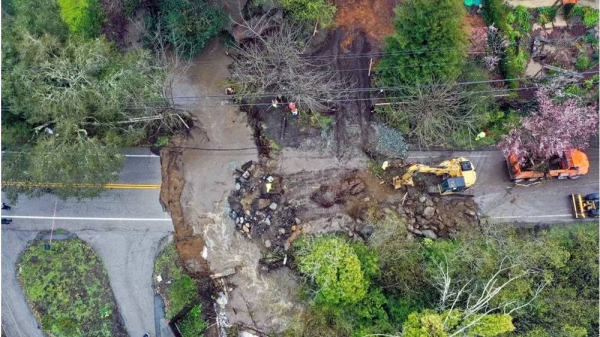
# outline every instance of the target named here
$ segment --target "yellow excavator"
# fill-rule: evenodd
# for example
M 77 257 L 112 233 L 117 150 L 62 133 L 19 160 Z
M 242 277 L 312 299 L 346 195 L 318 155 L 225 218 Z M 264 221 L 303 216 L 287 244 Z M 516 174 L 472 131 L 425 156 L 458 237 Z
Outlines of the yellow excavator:
M 436 186 L 432 186 L 428 192 L 444 195 L 451 194 L 455 194 L 463 192 L 476 183 L 476 173 L 474 165 L 467 159 L 463 157 L 458 157 L 452 159 L 446 160 L 435 166 L 430 166 L 422 164 L 414 164 L 410 166 L 405 174 L 400 177 L 398 176 L 393 178 L 394 189 L 398 189 L 404 186 L 414 186 L 413 176 L 417 173 L 429 173 L 444 177 L 442 182 Z

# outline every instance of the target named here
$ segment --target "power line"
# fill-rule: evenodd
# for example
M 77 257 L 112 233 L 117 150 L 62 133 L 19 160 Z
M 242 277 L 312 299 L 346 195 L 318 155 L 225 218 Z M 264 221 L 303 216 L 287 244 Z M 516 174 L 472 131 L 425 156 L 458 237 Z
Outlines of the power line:
M 523 87 L 521 88 L 513 88 L 497 90 L 468 91 L 462 93 L 466 94 L 489 93 L 498 93 L 510 91 L 518 91 L 522 90 L 535 89 L 539 87 Z M 245 106 L 270 106 L 272 103 L 229 103 L 227 104 L 203 105 L 203 108 L 209 107 L 228 106 L 234 106 L 238 107 Z M 372 101 L 378 98 L 370 98 L 352 98 L 332 100 L 328 102 L 339 103 L 347 102 L 366 101 Z M 410 95 L 406 96 L 396 96 L 380 97 L 384 100 L 389 99 L 401 99 L 421 97 L 417 95 Z M 408 103 L 410 102 L 396 102 L 396 104 Z
M 401 96 L 388 96 L 378 97 L 356 98 L 351 98 L 335 99 L 326 101 L 330 103 L 338 103 L 362 101 L 371 101 L 379 99 L 387 100 L 398 99 L 408 99 L 422 97 L 419 95 L 403 95 Z M 472 94 L 501 94 L 505 92 L 526 90 L 533 89 L 540 89 L 536 86 L 531 86 L 529 87 L 512 88 L 472 91 L 465 91 L 461 93 L 467 95 Z M 226 103 L 222 102 L 218 104 L 203 104 L 203 108 L 226 106 L 233 106 L 237 107 L 250 106 L 271 106 L 271 103 L 238 103 L 230 102 L 231 96 L 223 96 L 229 100 Z M 138 110 L 144 110 L 147 108 L 141 107 L 126 107 L 123 109 Z M 410 103 L 405 101 L 406 102 L 395 102 L 395 104 L 401 104 Z M 12 111 L 8 108 L 3 108 L 2 111 Z M 106 122 L 105 125 L 117 124 L 116 123 Z M 201 96 L 196 98 L 202 98 Z
M 221 100 L 227 100 L 227 104 L 219 104 L 203 105 L 203 107 L 233 106 L 271 106 L 271 103 L 236 103 L 230 102 L 232 96 L 223 96 Z M 468 91 L 462 92 L 465 94 L 490 93 L 494 93 L 506 91 L 522 90 L 536 88 L 538 87 L 524 87 L 522 88 L 503 89 L 491 90 L 472 91 Z M 368 101 L 373 100 L 378 98 L 376 97 L 369 97 L 367 98 L 345 98 L 335 99 L 327 101 L 333 103 L 339 103 L 357 101 Z M 410 98 L 421 97 L 418 95 L 405 95 L 401 96 L 386 96 L 380 98 L 382 99 L 397 99 Z M 124 107 L 124 109 L 137 110 L 135 109 L 142 110 L 148 109 L 144 107 Z M 2 111 L 11 111 L 11 108 L 2 108 Z M 196 97 L 193 99 L 202 99 L 206 97 Z M 272 94 L 267 97 L 273 97 L 276 95 Z M 215 96 L 214 96 L 215 99 L 220 98 Z M 354 91 L 357 92 L 362 92 L 360 91 Z
M 523 77 L 507 79 L 457 82 L 452 85 L 465 85 L 488 84 L 510 82 L 525 80 L 541 80 L 553 78 L 564 77 L 564 74 L 547 75 L 534 78 L 528 77 Z M 174 96 L 160 100 L 144 101 L 134 101 L 135 104 L 140 104 L 161 103 L 170 100 L 205 100 L 209 99 L 224 100 L 229 100 L 233 97 L 229 95 L 206 95 L 204 96 Z M 350 94 L 354 93 L 395 91 L 413 88 L 410 86 L 388 86 L 390 87 L 359 88 L 332 90 L 331 93 L 338 94 Z M 278 96 L 285 96 L 295 94 L 291 92 L 273 92 L 269 93 L 256 93 L 252 98 L 270 98 Z M 258 105 L 271 105 L 266 103 L 261 103 L 251 104 L 226 104 L 229 105 L 245 106 Z M 578 75 L 599 74 L 595 71 L 586 71 L 572 74 Z M 147 107 L 129 106 L 122 108 L 129 109 L 147 109 Z M 429 84 L 423 86 L 428 87 L 444 86 L 447 84 Z M 476 93 L 503 91 L 508 89 L 497 89 L 499 90 L 481 91 L 477 91 Z M 341 99 L 339 100 L 333 100 L 330 102 L 343 102 L 356 99 Z M 219 104 L 215 105 L 206 105 L 206 107 L 211 107 L 220 106 L 224 104 Z M 1 111 L 11 111 L 10 108 L 3 107 Z M 536 87 L 529 87 L 525 89 L 532 89 Z M 414 96 L 402 96 L 405 97 L 416 97 Z M 390 97 L 393 98 L 403 98 L 401 97 Z M 464 93 L 470 93 L 468 91 Z
M 537 89 L 539 88 L 534 86 L 532 87 L 510 88 L 506 89 L 491 90 L 471 91 L 466 91 L 462 93 L 467 94 L 483 94 L 490 93 L 488 94 L 497 93 L 499 94 L 507 92 L 533 89 Z M 241 107 L 248 106 L 271 106 L 271 103 L 233 103 L 229 102 L 226 104 L 221 104 L 203 105 L 203 108 L 225 106 Z M 336 103 L 353 102 L 371 101 L 378 99 L 377 97 L 373 98 L 370 97 L 366 98 L 351 98 L 332 100 L 328 102 Z M 416 95 L 407 95 L 403 96 L 390 96 L 378 98 L 384 100 L 400 100 L 404 99 L 417 98 L 422 96 Z M 409 101 L 397 101 L 390 103 L 392 105 L 409 104 Z M 205 150 L 211 150 L 228 151 L 227 149 L 202 149 Z M 107 125 L 116 124 L 110 122 L 103 123 Z
M 526 80 L 541 80 L 560 77 L 564 77 L 566 75 L 546 75 L 534 78 L 528 77 L 523 77 L 507 79 L 494 80 L 472 81 L 456 82 L 451 85 L 467 85 L 488 84 L 510 82 Z M 332 90 L 331 93 L 351 93 L 370 92 L 393 91 L 409 89 L 415 88 L 412 86 L 389 86 L 387 87 L 379 87 L 359 88 Z M 169 99 L 204 99 L 208 98 L 221 99 L 230 99 L 231 95 L 207 95 L 203 96 L 173 96 Z M 271 98 L 280 95 L 284 96 L 294 94 L 293 92 L 271 92 L 269 93 L 258 93 L 251 96 L 254 98 Z M 596 74 L 599 72 L 593 71 L 586 72 L 574 73 L 579 75 Z M 448 84 L 428 84 L 423 87 L 434 87 L 445 86 Z

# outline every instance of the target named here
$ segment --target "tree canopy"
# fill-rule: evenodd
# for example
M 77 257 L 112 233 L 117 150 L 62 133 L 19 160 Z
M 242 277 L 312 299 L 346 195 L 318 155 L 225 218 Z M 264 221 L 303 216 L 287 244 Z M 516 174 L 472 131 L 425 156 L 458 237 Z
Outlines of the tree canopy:
M 153 61 L 147 50 L 123 54 L 104 38 L 86 39 L 79 37 L 64 38 L 46 33 L 31 33 L 28 28 L 38 25 L 52 28 L 52 32 L 65 33 L 61 25 L 53 25 L 34 14 L 27 20 L 24 4 L 16 3 L 13 15 L 3 22 L 5 33 L 10 32 L 7 39 L 3 40 L 2 105 L 2 148 L 8 151 L 4 154 L 2 177 L 4 182 L 26 184 L 7 185 L 4 190 L 13 202 L 20 193 L 34 196 L 51 190 L 61 197 L 87 197 L 97 195 L 102 188 L 83 188 L 90 184 L 100 186 L 116 180 L 122 163 L 118 147 L 135 144 L 162 127 L 175 125 L 176 116 L 161 93 L 165 77 L 165 68 Z M 60 20 L 57 7 L 48 7 L 55 19 Z
M 323 237 L 312 242 L 306 243 L 306 247 L 300 250 L 296 253 L 299 269 L 302 273 L 306 275 L 314 281 L 318 287 L 316 300 L 331 306 L 342 304 L 349 304 L 354 303 L 364 298 L 368 286 L 368 282 L 361 267 L 361 262 L 351 245 L 336 237 Z
M 164 36 L 170 45 L 176 50 L 179 55 L 187 57 L 193 57 L 199 53 L 205 46 L 208 41 L 219 33 L 221 29 L 226 23 L 226 16 L 220 8 L 207 1 L 201 0 L 156 0 L 156 8 L 152 10 L 153 14 L 148 18 L 149 28 L 150 31 L 157 31 Z
M 451 82 L 457 79 L 461 73 L 468 51 L 467 33 L 463 26 L 463 22 L 466 12 L 461 0 L 407 0 L 396 8 L 396 17 L 394 21 L 395 33 L 386 39 L 385 53 L 376 70 L 379 74 L 379 81 L 384 85 L 397 82 L 408 85 L 415 83 L 425 84 L 434 81 L 440 81 Z
M 310 294 L 320 294 L 324 284 L 335 285 L 339 293 L 342 289 L 357 291 L 352 287 L 345 287 L 339 284 L 347 279 L 340 270 L 347 268 L 338 262 L 344 261 L 350 265 L 349 270 L 362 271 L 362 281 L 368 280 L 362 299 L 352 297 L 352 302 L 335 302 L 313 301 L 302 320 L 302 331 L 293 331 L 299 336 L 318 330 L 322 335 L 364 336 L 371 334 L 384 334 L 394 336 L 508 336 L 531 337 L 570 336 L 596 336 L 598 332 L 598 227 L 594 224 L 555 228 L 540 231 L 517 229 L 511 225 L 486 226 L 483 232 L 462 229 L 453 240 L 407 239 L 406 223 L 392 214 L 376 222 L 376 229 L 366 244 L 350 243 L 339 237 L 317 237 L 310 240 L 302 239 L 294 243 L 294 255 L 301 275 L 305 275 Z M 316 282 L 316 275 L 329 280 L 339 277 L 334 283 Z M 352 278 L 354 285 L 360 284 L 359 278 Z M 377 262 L 378 268 L 368 267 Z
M 95 37 L 100 34 L 102 25 L 105 20 L 99 0 L 58 0 L 61 16 L 69 28 L 72 34 L 87 37 Z
M 457 310 L 451 311 L 446 311 L 441 314 L 431 310 L 424 310 L 424 311 L 410 314 L 407 320 L 403 326 L 403 337 L 449 337 L 453 336 L 494 337 L 514 330 L 515 328 L 509 315 L 503 314 L 499 314 L 479 315 L 479 321 L 465 330 L 461 330 L 469 325 L 470 321 L 463 318 L 463 313 Z

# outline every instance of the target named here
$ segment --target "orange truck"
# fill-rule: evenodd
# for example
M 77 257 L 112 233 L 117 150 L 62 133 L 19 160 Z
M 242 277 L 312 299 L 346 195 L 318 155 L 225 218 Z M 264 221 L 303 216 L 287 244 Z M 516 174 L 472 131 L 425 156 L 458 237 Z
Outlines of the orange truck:
M 519 164 L 516 155 L 512 154 L 506 160 L 511 181 L 516 183 L 524 181 L 535 181 L 541 179 L 548 179 L 552 178 L 563 179 L 576 179 L 588 173 L 589 167 L 589 160 L 587 156 L 584 152 L 575 149 L 571 149 L 564 152 L 562 156 L 557 156 L 548 160 L 540 165 L 536 165 L 541 168 L 525 167 Z

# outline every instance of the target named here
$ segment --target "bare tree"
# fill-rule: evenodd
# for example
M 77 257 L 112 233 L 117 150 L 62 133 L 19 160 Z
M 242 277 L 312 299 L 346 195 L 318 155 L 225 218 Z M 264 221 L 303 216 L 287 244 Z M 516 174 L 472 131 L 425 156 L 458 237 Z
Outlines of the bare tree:
M 320 111 L 327 109 L 328 103 L 342 100 L 348 96 L 348 91 L 344 89 L 344 83 L 340 77 L 331 60 L 325 60 L 308 56 L 307 49 L 310 39 L 305 36 L 301 27 L 288 24 L 274 25 L 267 12 L 263 17 L 248 21 L 238 22 L 236 28 L 244 30 L 244 35 L 250 38 L 246 43 L 235 47 L 234 60 L 232 65 L 230 78 L 236 91 L 236 98 L 247 101 L 252 103 L 265 98 L 271 99 L 277 96 L 285 96 L 288 101 L 296 103 L 301 110 Z
M 495 297 L 507 286 L 514 281 L 527 275 L 530 271 L 523 271 L 512 275 L 510 272 L 515 266 L 511 265 L 507 266 L 503 265 L 510 260 L 506 257 L 501 260 L 499 269 L 490 278 L 485 284 L 481 285 L 474 284 L 473 280 L 469 280 L 461 286 L 457 287 L 457 282 L 451 278 L 447 261 L 437 263 L 438 273 L 434 281 L 436 287 L 440 292 L 439 312 L 448 311 L 444 323 L 446 323 L 453 310 L 460 310 L 462 313 L 462 321 L 468 323 L 453 331 L 450 336 L 459 336 L 465 331 L 479 322 L 486 315 L 497 312 L 508 315 L 527 306 L 532 303 L 544 287 L 544 284 L 537 286 L 534 294 L 530 300 L 524 303 L 520 303 L 516 301 L 510 301 L 497 305 L 490 305 L 491 300 Z M 506 273 L 509 274 L 509 278 L 501 283 L 499 276 Z
M 391 104 L 382 107 L 379 112 L 390 125 L 406 132 L 409 138 L 414 138 L 422 146 L 432 146 L 451 143 L 452 137 L 459 133 L 473 136 L 478 132 L 478 128 L 485 117 L 484 112 L 490 101 L 489 96 L 485 92 L 467 91 L 452 84 L 437 83 L 428 85 L 417 85 L 409 89 L 389 92 L 387 99 Z

